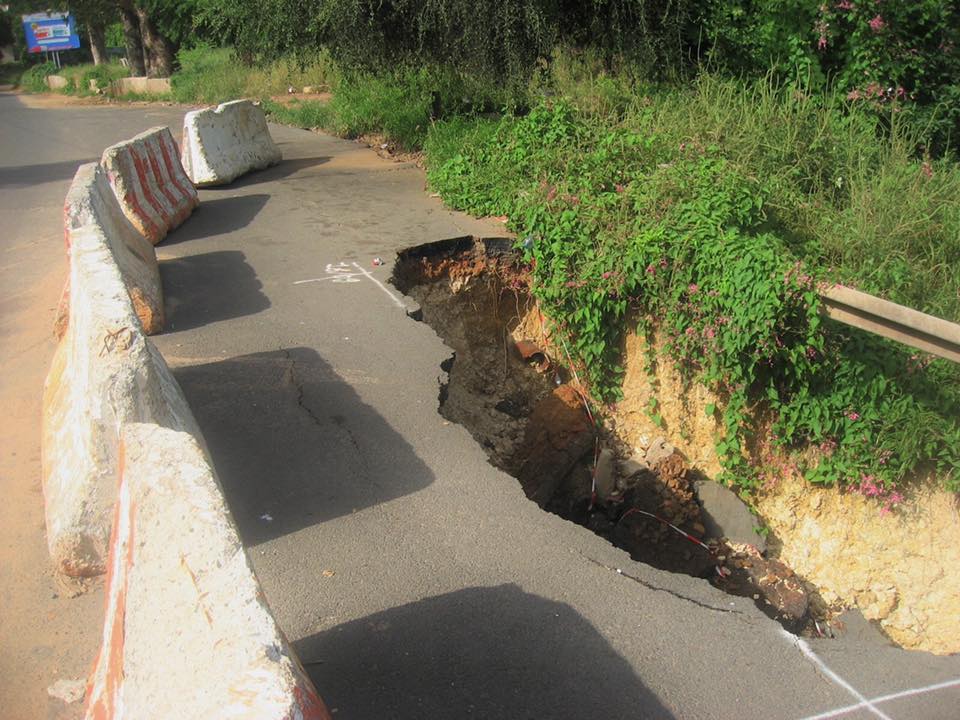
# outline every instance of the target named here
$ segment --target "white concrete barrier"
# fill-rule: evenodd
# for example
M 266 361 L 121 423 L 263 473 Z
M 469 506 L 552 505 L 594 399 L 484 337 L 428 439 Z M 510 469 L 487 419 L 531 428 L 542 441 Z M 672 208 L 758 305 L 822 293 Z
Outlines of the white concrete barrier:
M 131 93 L 145 95 L 171 95 L 171 78 L 152 78 L 140 76 L 120 78 L 112 81 L 109 86 L 109 91 L 112 96 L 119 97 Z
M 68 191 L 64 207 L 65 236 L 69 253 L 71 233 L 87 225 L 95 225 L 101 229 L 117 264 L 136 314 L 147 335 L 162 331 L 164 318 L 162 287 L 154 248 L 130 223 L 124 214 L 108 182 L 105 173 L 97 162 L 80 166 Z M 57 327 L 65 329 L 65 324 L 58 320 Z
M 182 223 L 199 203 L 196 190 L 185 173 L 178 157 L 175 141 L 167 128 L 158 126 L 131 139 L 109 147 L 104 151 L 101 161 L 110 183 L 124 213 L 133 226 L 154 245 L 160 242 L 168 232 Z
M 263 110 L 249 100 L 239 100 L 222 104 L 215 108 L 189 112 L 185 115 L 182 143 L 182 163 L 189 178 L 198 187 L 225 184 L 252 170 L 265 168 L 280 161 L 281 153 L 274 143 L 270 135 Z
M 125 425 L 122 438 L 122 468 L 113 533 L 106 593 L 106 616 L 100 653 L 88 685 L 86 717 L 90 720 L 193 718 L 223 718 L 329 720 L 328 711 L 272 618 L 221 493 L 219 484 L 200 446 L 192 435 L 147 424 Z
M 103 229 L 92 223 L 70 230 L 69 295 L 67 329 L 58 346 L 45 386 L 42 425 L 42 473 L 48 545 L 56 569 L 70 576 L 89 576 L 104 572 L 112 509 L 116 494 L 118 430 L 123 422 L 146 420 L 178 428 L 197 428 L 173 381 L 158 370 L 163 361 L 147 341 L 128 294 L 128 290 Z

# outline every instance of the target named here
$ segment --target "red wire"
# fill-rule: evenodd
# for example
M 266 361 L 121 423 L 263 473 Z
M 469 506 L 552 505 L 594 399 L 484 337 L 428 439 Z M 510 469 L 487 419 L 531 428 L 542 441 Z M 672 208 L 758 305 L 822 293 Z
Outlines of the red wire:
M 714 551 L 703 542 L 687 533 L 663 518 L 649 512 L 634 507 L 630 509 L 620 517 L 621 521 L 634 512 L 648 516 L 668 526 L 687 539 L 708 551 L 712 555 Z

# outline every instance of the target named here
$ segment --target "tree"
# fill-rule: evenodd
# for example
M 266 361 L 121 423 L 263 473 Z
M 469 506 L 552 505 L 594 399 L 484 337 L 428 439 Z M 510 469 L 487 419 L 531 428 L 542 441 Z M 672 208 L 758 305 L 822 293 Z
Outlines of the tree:
M 173 74 L 174 50 L 172 44 L 166 36 L 159 32 L 147 8 L 141 5 L 137 5 L 136 10 L 139 22 L 147 68 L 147 74 L 152 77 L 169 77 Z
M 97 66 L 107 61 L 105 37 L 105 27 L 116 19 L 117 7 L 113 0 L 70 0 L 69 9 L 74 15 L 78 23 L 86 29 L 94 62 Z
M 140 27 L 140 22 L 132 0 L 119 0 L 117 4 L 120 13 L 127 53 L 127 57 L 132 75 L 137 76 L 143 76 L 147 74 L 146 69 L 143 44 Z

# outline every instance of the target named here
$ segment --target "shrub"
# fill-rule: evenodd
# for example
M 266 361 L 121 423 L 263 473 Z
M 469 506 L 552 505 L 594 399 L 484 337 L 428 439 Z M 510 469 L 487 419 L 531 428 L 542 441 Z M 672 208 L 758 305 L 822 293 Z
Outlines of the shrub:
M 49 89 L 46 84 L 46 78 L 50 75 L 56 74 L 57 69 L 54 63 L 50 61 L 34 65 L 24 72 L 20 79 L 21 86 L 31 92 L 45 92 Z
M 955 203 L 940 215 L 930 212 L 953 192 L 957 168 L 938 167 L 947 177 L 927 176 L 923 165 L 902 151 L 904 138 L 878 139 L 870 120 L 854 109 L 846 116 L 831 105 L 767 83 L 748 90 L 707 77 L 691 90 L 663 90 L 634 100 L 626 113 L 583 112 L 564 99 L 542 103 L 525 117 L 507 117 L 495 125 L 457 121 L 440 125 L 428 142 L 429 181 L 450 205 L 479 215 L 507 215 L 522 238 L 534 270 L 534 291 L 565 337 L 598 399 L 615 399 L 619 393 L 621 343 L 627 317 L 637 314 L 642 331 L 661 330 L 678 365 L 723 396 L 722 427 L 716 448 L 731 478 L 748 489 L 758 481 L 741 452 L 751 433 L 749 409 L 761 401 L 774 412 L 773 433 L 787 447 L 815 445 L 823 450 L 807 469 L 811 481 L 854 484 L 866 477 L 889 490 L 911 472 L 933 464 L 950 489 L 960 488 L 960 371 L 941 360 L 930 364 L 905 348 L 820 320 L 816 280 L 840 277 L 875 283 L 894 297 L 926 284 L 926 277 L 953 280 L 925 300 L 957 311 L 958 222 Z M 899 203 L 902 219 L 943 239 L 943 246 L 895 232 L 883 248 L 869 248 L 875 235 L 852 239 L 856 250 L 838 256 L 824 244 L 830 220 L 855 217 L 887 193 L 920 179 L 913 192 L 924 199 Z M 916 271 L 884 276 L 873 271 L 889 254 L 909 259 Z

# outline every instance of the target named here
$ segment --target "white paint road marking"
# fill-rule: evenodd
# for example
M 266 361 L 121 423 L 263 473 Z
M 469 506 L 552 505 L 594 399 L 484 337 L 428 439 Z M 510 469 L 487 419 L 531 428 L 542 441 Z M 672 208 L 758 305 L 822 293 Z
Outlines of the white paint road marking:
M 405 309 L 405 304 L 388 288 L 368 271 L 355 262 L 350 264 L 357 270 L 352 270 L 344 261 L 336 264 L 327 264 L 326 268 L 327 276 L 297 281 L 292 284 L 296 285 L 330 280 L 335 283 L 350 283 L 361 282 L 360 277 L 365 277 L 378 286 L 393 302 L 398 308 Z
M 796 636 L 781 628 L 781 634 L 796 645 L 806 657 L 814 663 L 820 671 L 838 685 L 846 690 L 859 701 L 859 706 L 868 710 L 883 720 L 893 720 L 880 710 L 870 701 L 845 680 L 832 670 L 820 659 L 803 639 Z
M 368 271 L 364 269 L 357 263 L 353 262 L 353 266 L 359 271 L 383 290 L 399 308 L 405 308 L 405 304 L 391 291 L 377 279 Z
M 869 704 L 876 705 L 893 700 L 960 686 L 960 678 L 957 679 L 902 691 L 874 698 L 868 701 Z M 827 720 L 831 718 L 835 718 L 853 711 L 867 707 L 865 703 L 861 702 L 856 704 L 836 709 L 805 718 L 803 720 Z

